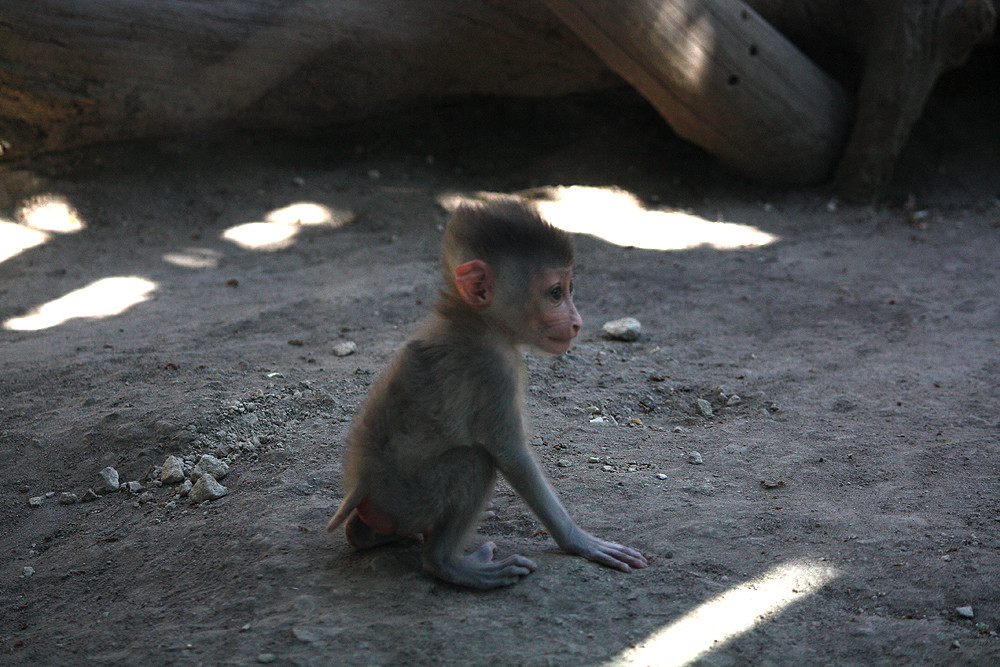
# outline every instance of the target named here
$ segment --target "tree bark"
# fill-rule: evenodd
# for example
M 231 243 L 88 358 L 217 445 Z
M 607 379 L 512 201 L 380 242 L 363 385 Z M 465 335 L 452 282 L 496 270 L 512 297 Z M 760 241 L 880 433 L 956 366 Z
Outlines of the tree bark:
M 819 51 L 832 47 L 840 59 L 852 57 L 857 70 L 855 115 L 851 133 L 835 174 L 836 189 L 849 201 L 875 202 L 885 193 L 898 158 L 938 79 L 943 72 L 963 64 L 975 47 L 985 42 L 993 35 L 1000 10 L 1000 0 L 746 0 L 766 19 L 808 51 L 810 46 Z

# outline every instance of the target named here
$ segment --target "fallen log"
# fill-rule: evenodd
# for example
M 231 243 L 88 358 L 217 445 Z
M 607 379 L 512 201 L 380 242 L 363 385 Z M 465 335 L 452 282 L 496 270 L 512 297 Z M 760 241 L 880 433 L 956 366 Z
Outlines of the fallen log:
M 832 175 L 849 132 L 850 98 L 844 89 L 815 65 L 749 7 L 738 0 L 545 0 L 546 4 L 619 74 L 648 99 L 679 135 L 706 149 L 726 164 L 758 180 L 788 185 L 822 182 Z
M 540 3 L 515 0 L 339 0 L 162 0 L 152 3 L 112 0 L 90 3 L 67 0 L 0 0 L 0 160 L 99 142 L 205 129 L 215 123 L 303 131 L 353 120 L 394 107 L 463 95 L 547 96 L 619 86 L 621 81 Z

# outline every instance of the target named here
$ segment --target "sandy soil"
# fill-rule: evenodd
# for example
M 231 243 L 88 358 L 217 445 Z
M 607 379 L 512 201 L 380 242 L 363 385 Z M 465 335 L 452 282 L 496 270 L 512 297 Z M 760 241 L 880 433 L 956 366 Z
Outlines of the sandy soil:
M 901 164 L 896 188 L 885 208 L 845 206 L 821 189 L 781 193 L 741 183 L 671 136 L 659 121 L 628 96 L 532 104 L 470 102 L 409 125 L 378 124 L 312 142 L 255 137 L 173 140 L 91 150 L 36 169 L 60 168 L 40 189 L 56 197 L 30 215 L 13 205 L 1 213 L 6 222 L 46 228 L 46 241 L 0 262 L 0 649 L 0 663 L 37 665 L 624 664 L 786 665 L 993 664 L 1000 662 L 1000 345 L 1000 190 L 997 129 L 964 124 L 970 117 L 997 118 L 998 109 L 933 107 Z M 497 517 L 484 522 L 469 546 L 494 539 L 501 555 L 523 552 L 541 566 L 518 586 L 486 593 L 467 592 L 426 578 L 412 546 L 356 553 L 322 528 L 341 496 L 340 458 L 345 431 L 368 386 L 434 299 L 442 201 L 454 193 L 509 192 L 558 185 L 592 189 L 540 190 L 555 217 L 581 201 L 577 219 L 604 210 L 616 242 L 580 233 L 576 299 L 587 325 L 577 345 L 558 360 L 529 358 L 533 448 L 578 523 L 603 537 L 637 546 L 652 560 L 647 570 L 624 575 L 560 553 L 525 506 L 502 484 L 495 495 Z M 148 480 L 167 455 L 229 454 L 228 496 L 196 506 Z M 61 491 L 83 496 L 106 465 L 147 489 L 59 505 Z M 600 324 L 625 315 L 642 321 L 643 336 L 632 344 L 602 339 Z M 708 245 L 704 221 L 731 223 L 759 245 L 726 248 L 728 234 Z M 283 248 L 248 247 L 254 231 L 285 238 Z M 333 347 L 349 339 L 358 351 L 337 357 Z M 712 403 L 713 416 L 698 414 L 697 399 Z M 688 232 L 694 247 L 668 248 Z

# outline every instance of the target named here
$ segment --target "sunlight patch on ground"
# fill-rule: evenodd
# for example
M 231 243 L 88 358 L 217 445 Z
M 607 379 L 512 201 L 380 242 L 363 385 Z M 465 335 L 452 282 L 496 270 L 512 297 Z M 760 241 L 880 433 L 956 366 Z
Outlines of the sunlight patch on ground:
M 619 654 L 609 663 L 615 665 L 648 665 L 677 666 L 689 664 L 785 610 L 799 600 L 816 592 L 840 575 L 835 568 L 806 561 L 792 561 L 776 567 L 757 579 L 730 589 L 721 595 L 701 605 L 648 638 L 642 643 Z
M 555 226 L 572 233 L 590 234 L 616 245 L 655 250 L 680 250 L 705 246 L 725 250 L 768 245 L 778 238 L 749 225 L 726 222 L 713 222 L 686 212 L 647 210 L 633 194 L 620 189 L 577 186 L 547 188 L 536 191 L 539 195 L 534 200 L 543 216 Z
M 44 195 L 32 199 L 22 205 L 18 212 L 18 218 L 26 226 L 41 231 L 61 233 L 72 233 L 80 231 L 85 227 L 76 211 L 63 197 L 55 195 Z
M 2 219 L 0 219 L 0 263 L 13 257 L 28 249 L 42 244 L 49 240 L 50 234 L 29 228 L 19 224 Z
M 557 227 L 571 233 L 588 234 L 617 245 L 652 250 L 681 250 L 705 246 L 725 250 L 763 246 L 776 242 L 780 238 L 749 225 L 727 222 L 713 222 L 692 214 L 678 211 L 647 210 L 636 196 L 626 191 L 614 187 L 561 186 L 538 188 L 521 194 L 522 198 L 535 204 L 544 218 Z M 447 210 L 453 210 L 462 200 L 487 200 L 498 195 L 478 193 L 470 198 L 455 194 L 439 196 L 439 203 Z
M 340 227 L 349 223 L 354 219 L 355 215 L 351 210 L 336 210 L 320 204 L 309 202 L 298 202 L 282 208 L 276 209 L 267 214 L 264 221 L 248 222 L 228 228 L 222 233 L 222 237 L 244 249 L 264 251 L 274 251 L 288 248 L 295 242 L 295 238 L 304 227 L 311 226 Z
M 162 257 L 163 261 L 182 268 L 197 269 L 217 268 L 223 255 L 217 251 L 205 248 L 191 247 L 177 251 L 165 253 Z
M 17 211 L 16 222 L 0 218 L 0 263 L 18 255 L 26 250 L 43 244 L 51 239 L 54 233 L 62 234 L 80 232 L 85 226 L 77 213 L 64 198 L 54 195 L 44 195 L 33 198 L 21 206 Z
M 6 329 L 21 331 L 32 331 L 50 328 L 75 318 L 102 318 L 117 315 L 131 307 L 148 299 L 157 286 L 153 281 L 134 276 L 104 278 L 40 306 L 23 316 L 9 319 L 3 324 Z

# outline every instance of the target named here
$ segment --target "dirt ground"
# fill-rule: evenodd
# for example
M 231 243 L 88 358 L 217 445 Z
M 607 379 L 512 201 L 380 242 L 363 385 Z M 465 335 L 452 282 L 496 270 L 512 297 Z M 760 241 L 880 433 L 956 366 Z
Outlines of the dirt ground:
M 962 104 L 936 99 L 906 153 L 885 207 L 845 206 L 824 189 L 775 191 L 741 182 L 677 139 L 633 96 L 622 94 L 534 103 L 475 101 L 447 106 L 410 123 L 382 122 L 315 140 L 250 136 L 181 139 L 94 149 L 33 166 L 47 177 L 32 207 L 7 206 L 1 233 L 40 227 L 43 241 L 0 262 L 0 663 L 25 665 L 648 664 L 761 665 L 1000 664 L 1000 156 L 996 98 Z M 555 216 L 599 216 L 615 242 L 579 233 L 576 286 L 585 331 L 569 353 L 555 359 L 528 357 L 532 447 L 572 515 L 589 531 L 643 550 L 651 567 L 625 575 L 560 553 L 522 502 L 501 482 L 494 518 L 485 520 L 469 546 L 494 539 L 500 556 L 522 552 L 540 567 L 517 586 L 485 593 L 464 591 L 425 577 L 416 546 L 356 553 L 322 529 L 339 500 L 343 437 L 367 388 L 435 298 L 440 230 L 452 195 L 532 190 Z M 169 454 L 228 458 L 227 496 L 195 506 L 152 480 Z M 60 505 L 63 491 L 83 497 L 107 465 L 144 488 Z M 626 315 L 642 321 L 642 336 L 632 343 L 604 340 L 600 324 Z M 357 344 L 353 355 L 333 353 L 346 340 Z M 698 411 L 698 398 L 712 404 L 711 418 Z

